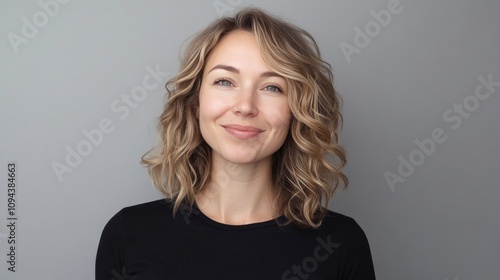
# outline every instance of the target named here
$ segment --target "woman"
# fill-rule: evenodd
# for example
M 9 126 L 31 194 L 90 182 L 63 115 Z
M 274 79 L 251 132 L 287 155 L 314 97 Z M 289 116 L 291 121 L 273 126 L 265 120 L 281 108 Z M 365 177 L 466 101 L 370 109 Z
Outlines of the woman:
M 369 244 L 363 231 L 353 219 L 325 208 L 341 180 L 347 186 L 348 180 L 341 170 L 346 164 L 345 152 L 338 143 L 338 133 L 341 127 L 340 98 L 334 90 L 330 65 L 322 61 L 315 41 L 307 32 L 255 8 L 240 10 L 236 17 L 217 20 L 194 37 L 186 49 L 179 74 L 167 83 L 169 96 L 159 121 L 158 145 L 144 156 L 142 162 L 148 167 L 153 183 L 167 198 L 122 209 L 107 224 L 103 231 L 96 258 L 96 279 L 302 279 L 375 279 Z

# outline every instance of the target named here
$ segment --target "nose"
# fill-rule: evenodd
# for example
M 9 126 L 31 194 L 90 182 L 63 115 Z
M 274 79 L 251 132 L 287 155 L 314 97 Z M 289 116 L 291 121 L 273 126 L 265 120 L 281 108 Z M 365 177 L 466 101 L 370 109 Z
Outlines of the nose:
M 234 114 L 245 116 L 256 116 L 258 112 L 257 103 L 257 97 L 254 90 L 250 89 L 243 89 L 237 93 L 234 100 L 233 111 Z

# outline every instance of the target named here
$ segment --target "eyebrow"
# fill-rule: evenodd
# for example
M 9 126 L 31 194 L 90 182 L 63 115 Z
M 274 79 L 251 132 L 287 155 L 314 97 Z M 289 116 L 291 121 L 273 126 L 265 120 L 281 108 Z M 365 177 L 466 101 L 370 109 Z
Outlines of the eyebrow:
M 209 72 L 210 72 L 216 69 L 220 69 L 228 71 L 234 73 L 238 74 L 240 73 L 239 69 L 236 68 L 232 66 L 227 65 L 223 65 L 219 64 L 212 68 Z M 264 78 L 271 77 L 277 77 L 285 79 L 283 76 L 278 74 L 278 73 L 270 71 L 266 71 L 266 72 L 261 73 L 260 77 L 266 77 Z

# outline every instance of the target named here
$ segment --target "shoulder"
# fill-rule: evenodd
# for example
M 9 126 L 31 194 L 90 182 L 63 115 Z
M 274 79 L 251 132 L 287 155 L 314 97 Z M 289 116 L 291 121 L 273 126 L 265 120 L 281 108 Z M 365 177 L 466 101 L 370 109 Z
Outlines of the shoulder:
M 138 204 L 125 207 L 120 210 L 111 217 L 106 226 L 106 228 L 111 228 L 123 230 L 129 226 L 143 226 L 149 224 L 158 222 L 160 220 L 166 220 L 173 219 L 173 203 L 165 198 Z
M 169 200 L 165 199 L 160 199 L 151 201 L 138 204 L 125 207 L 119 211 L 123 217 L 130 218 L 135 218 L 137 217 L 142 219 L 147 215 L 152 215 L 165 214 L 166 211 L 171 210 L 173 206 L 173 202 Z
M 370 246 L 367 238 L 363 230 L 357 222 L 351 217 L 335 212 L 329 210 L 327 216 L 325 217 L 321 226 L 322 230 L 326 231 L 328 235 L 325 244 L 335 244 L 338 253 L 339 263 L 343 263 L 343 267 L 339 269 L 342 275 L 342 279 L 375 279 L 375 274 Z
M 111 217 L 106 224 L 101 234 L 96 257 L 96 279 L 111 279 L 116 276 L 113 272 L 119 271 L 127 265 L 130 255 L 136 256 L 142 252 L 136 248 L 143 248 L 140 246 L 147 246 L 154 236 L 162 236 L 163 231 L 172 225 L 173 214 L 170 202 L 164 199 L 157 200 L 130 206 L 122 208 Z
M 331 235 L 333 239 L 337 240 L 338 242 L 342 244 L 343 249 L 346 249 L 358 251 L 364 251 L 369 250 L 368 240 L 364 231 L 354 218 L 334 211 L 328 210 L 328 212 L 324 219 L 320 229 L 325 232 Z
M 347 233 L 354 233 L 362 231 L 361 227 L 359 225 L 354 218 L 331 210 L 329 210 L 323 220 L 321 227 L 327 229 L 331 229 L 342 232 Z

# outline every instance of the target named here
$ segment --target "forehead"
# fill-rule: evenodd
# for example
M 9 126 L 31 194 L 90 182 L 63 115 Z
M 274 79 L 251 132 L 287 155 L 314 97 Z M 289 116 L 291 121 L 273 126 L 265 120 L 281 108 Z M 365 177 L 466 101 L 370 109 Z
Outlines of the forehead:
M 223 36 L 221 40 L 219 41 L 214 49 L 214 50 L 223 48 L 227 48 L 231 47 L 235 45 L 242 45 L 257 46 L 257 42 L 256 41 L 255 36 L 252 32 L 243 30 L 235 30 L 230 32 Z
M 238 68 L 243 68 L 246 66 L 253 65 L 254 67 L 258 64 L 267 68 L 262 58 L 261 52 L 254 34 L 248 31 L 233 31 L 225 35 L 217 44 L 213 50 L 212 50 L 207 58 L 207 65 L 222 63 L 231 65 Z

